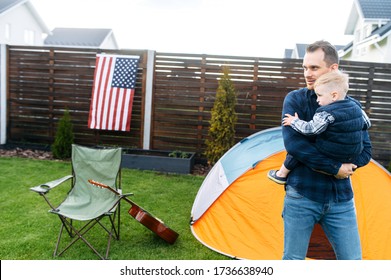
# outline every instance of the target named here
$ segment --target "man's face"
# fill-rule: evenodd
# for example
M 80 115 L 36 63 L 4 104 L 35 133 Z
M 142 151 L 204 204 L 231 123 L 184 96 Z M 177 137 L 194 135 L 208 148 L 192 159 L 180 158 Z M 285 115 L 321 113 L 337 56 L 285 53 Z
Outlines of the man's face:
M 304 75 L 306 82 L 307 88 L 311 90 L 314 89 L 314 84 L 317 79 L 318 78 L 322 75 L 338 68 L 338 64 L 333 64 L 329 66 L 328 67 L 326 63 L 324 60 L 324 53 L 322 49 L 317 49 L 316 51 L 309 53 L 307 52 L 304 57 L 303 62 Z

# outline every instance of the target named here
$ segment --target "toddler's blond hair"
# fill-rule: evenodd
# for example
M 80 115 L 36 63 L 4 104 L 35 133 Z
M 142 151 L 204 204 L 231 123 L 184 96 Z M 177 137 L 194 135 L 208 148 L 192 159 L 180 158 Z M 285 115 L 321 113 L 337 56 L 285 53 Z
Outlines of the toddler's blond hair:
M 316 92 L 316 87 L 318 87 L 322 85 L 326 86 L 327 88 L 330 92 L 334 91 L 338 92 L 341 96 L 343 98 L 345 98 L 347 91 L 348 93 L 349 87 L 349 79 L 348 75 L 338 70 L 334 71 L 331 71 L 320 76 L 316 81 L 314 85 L 314 88 Z

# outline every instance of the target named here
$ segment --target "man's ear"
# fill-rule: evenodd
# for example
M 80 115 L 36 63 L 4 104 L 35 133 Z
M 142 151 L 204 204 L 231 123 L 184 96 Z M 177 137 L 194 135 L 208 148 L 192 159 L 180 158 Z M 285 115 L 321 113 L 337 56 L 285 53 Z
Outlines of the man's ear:
M 334 70 L 338 70 L 339 65 L 336 63 L 335 63 L 331 65 L 330 68 L 330 69 L 336 71 Z

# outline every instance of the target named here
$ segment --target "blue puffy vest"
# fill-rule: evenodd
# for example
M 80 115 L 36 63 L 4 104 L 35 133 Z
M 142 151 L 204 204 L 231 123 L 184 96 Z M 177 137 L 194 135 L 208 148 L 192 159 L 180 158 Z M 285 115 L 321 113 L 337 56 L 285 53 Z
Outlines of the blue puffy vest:
M 326 130 L 317 136 L 316 140 L 316 144 L 319 151 L 328 156 L 343 163 L 351 162 L 363 151 L 362 130 L 366 128 L 362 113 L 362 110 L 358 104 L 350 99 L 346 99 L 334 102 L 328 105 L 317 108 L 317 112 L 325 111 L 332 115 L 335 119 L 334 123 L 329 124 Z

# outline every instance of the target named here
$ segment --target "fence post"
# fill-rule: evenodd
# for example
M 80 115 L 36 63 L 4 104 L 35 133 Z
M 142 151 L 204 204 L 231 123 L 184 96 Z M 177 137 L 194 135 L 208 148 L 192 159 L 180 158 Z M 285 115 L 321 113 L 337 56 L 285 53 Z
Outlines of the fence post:
M 6 126 L 7 122 L 7 58 L 6 45 L 1 43 L 0 48 L 0 144 L 6 144 L 6 136 L 7 130 Z
M 144 118 L 143 141 L 143 149 L 150 149 L 151 138 L 152 116 L 152 100 L 153 88 L 154 74 L 155 54 L 155 50 L 148 50 L 147 64 L 146 85 L 144 111 Z
M 249 128 L 255 130 L 256 128 L 256 123 L 257 99 L 257 93 L 259 89 L 258 87 L 259 77 L 258 79 L 259 65 L 259 58 L 256 58 L 254 62 L 253 75 L 253 84 L 251 94 L 250 116 L 249 124 Z
M 371 107 L 372 93 L 374 78 L 375 70 L 375 66 L 371 65 L 369 69 L 368 81 L 366 97 L 365 98 L 365 111 L 370 118 L 371 115 Z
M 204 141 L 203 130 L 203 124 L 204 116 L 203 116 L 205 108 L 205 89 L 206 77 L 205 79 L 206 73 L 206 55 L 204 54 L 203 53 L 201 63 L 200 84 L 200 92 L 199 101 L 198 114 L 197 135 L 197 143 L 196 152 L 200 154 L 201 154 L 202 149 L 202 145 Z

